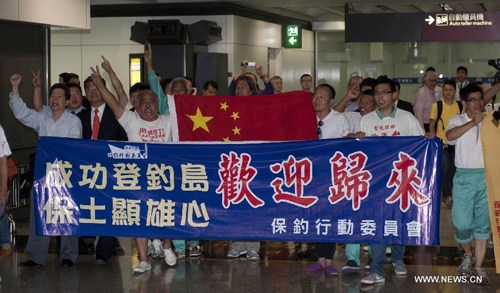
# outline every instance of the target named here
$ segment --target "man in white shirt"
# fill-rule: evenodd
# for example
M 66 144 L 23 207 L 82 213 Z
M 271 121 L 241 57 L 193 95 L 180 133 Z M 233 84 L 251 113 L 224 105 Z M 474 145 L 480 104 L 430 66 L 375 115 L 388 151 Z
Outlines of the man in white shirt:
M 158 115 L 158 96 L 150 90 L 145 90 L 139 93 L 136 111 L 134 112 L 126 110 L 117 100 L 106 87 L 100 74 L 98 67 L 96 67 L 91 76 L 92 80 L 104 101 L 111 109 L 119 123 L 126 131 L 129 141 L 140 142 L 163 142 L 172 141 L 172 135 L 170 117 L 169 115 Z M 147 250 L 148 238 L 135 238 L 136 245 L 138 250 L 140 263 L 133 271 L 135 273 L 144 273 L 151 270 L 151 264 L 149 263 Z M 171 247 L 172 243 L 170 239 L 163 239 L 163 246 L 165 258 L 165 262 L 170 266 L 175 265 L 177 259 Z
M 342 112 L 340 113 L 330 108 L 331 105 L 335 96 L 335 91 L 333 87 L 327 84 L 322 84 L 317 86 L 314 91 L 313 102 L 314 110 L 315 110 L 318 122 L 318 126 L 317 130 L 319 139 L 323 139 L 338 138 L 346 136 L 350 131 L 349 122 Z M 338 271 L 333 265 L 332 261 L 334 256 L 336 243 L 316 243 L 318 261 L 307 268 L 307 272 L 314 272 L 323 271 L 327 275 L 338 275 Z
M 377 82 L 375 86 L 374 95 L 378 108 L 374 111 L 363 116 L 360 123 L 360 129 L 361 133 L 357 133 L 359 138 L 366 136 L 415 136 L 424 135 L 424 131 L 419 122 L 411 113 L 395 107 L 393 95 L 396 89 L 395 82 L 384 75 L 377 78 Z M 372 256 L 372 262 L 370 266 L 371 273 L 360 281 L 363 284 L 372 284 L 385 282 L 385 273 L 384 266 L 386 250 L 384 244 L 371 244 Z M 392 253 L 391 257 L 396 275 L 407 275 L 407 270 L 403 260 L 405 249 L 405 245 L 391 245 L 391 249 Z
M 12 87 L 9 104 L 14 115 L 20 122 L 36 131 L 39 136 L 67 137 L 74 138 L 81 138 L 82 130 L 80 119 L 66 110 L 70 97 L 70 92 L 68 88 L 65 84 L 58 83 L 53 85 L 50 90 L 48 103 L 50 108 L 50 112 L 38 112 L 33 109 L 28 108 L 22 99 L 19 95 L 19 88 L 21 81 L 21 75 L 17 74 L 13 74 L 10 79 Z M 35 232 L 34 209 L 35 209 L 33 202 L 31 205 L 30 230 L 26 251 L 28 260 L 19 265 L 31 267 L 45 265 L 50 242 L 50 237 L 46 236 L 38 236 Z M 61 236 L 61 241 L 60 256 L 62 259 L 61 265 L 69 267 L 73 265 L 78 257 L 78 239 L 74 236 Z M 38 98 L 34 94 L 34 99 Z
M 448 144 L 455 146 L 455 162 L 456 170 L 453 182 L 453 194 L 452 219 L 455 230 L 455 239 L 464 251 L 463 259 L 459 269 L 460 275 L 479 277 L 483 284 L 488 284 L 489 280 L 482 266 L 487 247 L 487 242 L 490 236 L 490 227 L 483 152 L 480 131 L 485 116 L 484 107 L 487 102 L 483 98 L 483 93 L 480 87 L 475 84 L 470 84 L 461 90 L 460 96 L 465 103 L 465 113 L 454 116 L 449 121 L 446 133 Z M 472 240 L 474 240 L 474 254 L 472 248 Z
M 460 94 L 460 90 L 469 84 L 469 82 L 467 79 L 468 75 L 468 71 L 466 67 L 462 66 L 459 66 L 456 71 L 456 89 L 455 98 L 457 101 L 461 101 Z

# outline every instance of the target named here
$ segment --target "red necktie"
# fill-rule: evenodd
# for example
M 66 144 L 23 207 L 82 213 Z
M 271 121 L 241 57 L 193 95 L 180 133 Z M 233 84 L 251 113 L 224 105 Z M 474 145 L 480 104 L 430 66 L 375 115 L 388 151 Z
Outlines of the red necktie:
M 100 122 L 98 112 L 99 114 L 99 110 L 96 108 L 94 112 L 95 114 L 93 119 L 92 134 L 91 139 L 93 140 L 97 140 L 98 135 L 100 126 Z

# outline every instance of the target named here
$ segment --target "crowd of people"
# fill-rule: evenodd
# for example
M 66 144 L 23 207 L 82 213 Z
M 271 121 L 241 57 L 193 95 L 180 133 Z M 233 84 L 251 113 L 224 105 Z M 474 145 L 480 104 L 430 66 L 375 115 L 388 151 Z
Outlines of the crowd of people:
M 302 90 L 312 92 L 312 105 L 316 113 L 318 139 L 330 139 L 350 136 L 360 139 L 366 136 L 424 136 L 430 139 L 437 137 L 443 140 L 442 181 L 442 198 L 444 206 L 451 206 L 456 240 L 465 253 L 459 269 L 459 274 L 481 276 L 486 284 L 488 280 L 482 266 L 490 233 L 482 148 L 478 130 L 486 117 L 485 106 L 500 89 L 500 84 L 495 84 L 488 90 L 483 90 L 482 85 L 468 81 L 466 67 L 459 66 L 456 80 L 446 80 L 441 87 L 437 85 L 438 78 L 434 68 L 428 68 L 423 77 L 423 84 L 416 95 L 414 104 L 399 99 L 401 90 L 400 84 L 384 75 L 376 78 L 353 76 L 349 79 L 347 93 L 335 103 L 336 91 L 331 85 L 324 83 L 313 88 L 313 77 L 306 73 L 299 78 Z M 48 105 L 43 105 L 40 72 L 32 72 L 33 98 L 33 110 L 28 107 L 20 95 L 19 88 L 22 78 L 18 73 L 10 77 L 11 89 L 9 105 L 15 117 L 26 126 L 35 130 L 39 136 L 65 137 L 101 140 L 164 142 L 173 141 L 167 96 L 180 94 L 197 95 L 196 87 L 188 76 L 161 80 L 153 68 L 153 53 L 149 45 L 143 55 L 148 71 L 148 83 L 136 83 L 126 92 L 108 60 L 102 56 L 101 67 L 109 77 L 116 96 L 108 89 L 99 67 L 91 68 L 92 73 L 84 82 L 85 97 L 80 84 L 79 76 L 73 73 L 61 73 L 59 82 L 50 87 Z M 198 240 L 134 238 L 140 263 L 132 270 L 138 274 L 151 270 L 150 257 L 161 257 L 170 266 L 175 265 L 178 259 L 201 256 L 203 250 Z M 228 95 L 235 96 L 282 94 L 283 82 L 280 76 L 268 77 L 261 65 L 255 65 L 255 74 L 249 71 L 246 61 L 242 61 L 240 71 L 229 84 Z M 27 260 L 20 264 L 24 266 L 43 266 L 46 262 L 50 238 L 36 235 L 34 227 L 34 207 L 32 203 L 29 238 L 26 249 Z M 7 202 L 7 158 L 11 153 L 3 131 L 0 125 L 0 238 L 2 247 L 10 242 L 5 243 L 5 206 Z M 363 266 L 367 275 L 360 281 L 365 284 L 385 283 L 384 261 L 387 248 L 385 244 L 371 244 L 369 262 Z M 340 274 L 332 262 L 336 247 L 336 243 L 315 243 L 318 260 L 306 269 L 310 272 L 323 272 L 328 275 Z M 233 258 L 245 256 L 250 260 L 259 260 L 260 241 L 247 242 L 235 241 L 230 243 L 227 256 Z M 116 253 L 118 242 L 116 237 L 99 237 L 95 250 L 96 264 L 106 264 Z M 78 237 L 64 235 L 61 239 L 60 256 L 62 266 L 72 266 L 78 258 Z M 360 244 L 346 244 L 347 263 L 340 270 L 342 274 L 361 273 Z M 407 275 L 404 259 L 405 245 L 390 245 L 391 259 L 396 275 Z M 218 87 L 214 80 L 204 82 L 202 96 L 218 96 Z M 300 243 L 296 257 L 304 260 L 310 253 L 307 243 Z M 148 133 L 163 133 L 161 136 L 148 137 Z M 391 125 L 390 134 L 385 127 L 374 126 Z M 264 88 L 260 89 L 258 79 L 263 82 Z

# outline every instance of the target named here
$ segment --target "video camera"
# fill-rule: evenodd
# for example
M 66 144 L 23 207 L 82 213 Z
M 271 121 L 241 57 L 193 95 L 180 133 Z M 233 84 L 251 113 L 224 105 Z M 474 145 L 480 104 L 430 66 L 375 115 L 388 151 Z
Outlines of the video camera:
M 488 65 L 494 67 L 497 71 L 494 76 L 494 80 L 492 84 L 493 85 L 500 82 L 500 58 L 498 59 L 494 59 L 488 60 Z M 497 110 L 493 112 L 493 116 L 494 118 L 497 122 L 500 121 L 500 114 L 499 110 Z M 493 97 L 492 102 L 492 108 L 494 108 L 495 100 L 496 97 Z
M 498 59 L 492 59 L 488 60 L 488 65 L 494 67 L 497 71 L 494 76 L 494 80 L 492 84 L 492 85 L 500 82 L 500 58 Z

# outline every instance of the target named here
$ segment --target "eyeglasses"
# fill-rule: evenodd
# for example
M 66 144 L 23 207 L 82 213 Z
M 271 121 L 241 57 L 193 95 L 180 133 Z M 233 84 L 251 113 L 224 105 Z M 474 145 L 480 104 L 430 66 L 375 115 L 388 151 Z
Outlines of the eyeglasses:
M 389 94 L 394 92 L 390 90 L 385 90 L 379 91 L 375 90 L 374 93 L 375 96 L 380 95 L 384 95 L 384 96 Z
M 470 98 L 466 100 L 469 102 L 478 102 L 482 101 L 482 98 Z
M 320 120 L 319 122 L 318 120 L 317 126 L 318 124 L 317 131 L 318 139 L 321 139 L 322 137 L 322 132 L 321 128 L 324 124 L 324 122 Z

